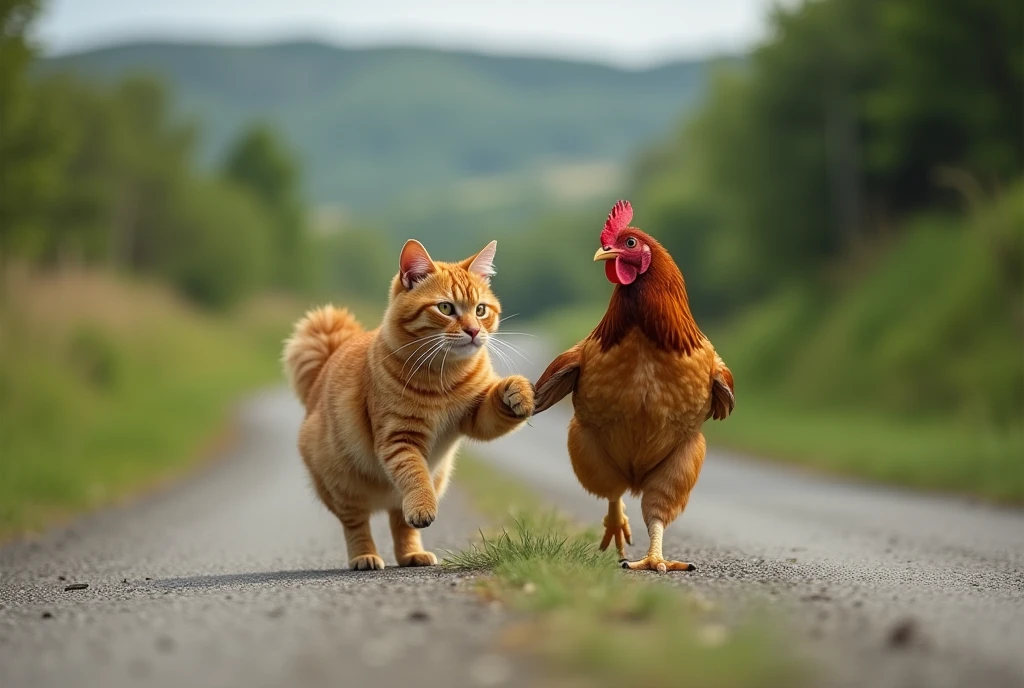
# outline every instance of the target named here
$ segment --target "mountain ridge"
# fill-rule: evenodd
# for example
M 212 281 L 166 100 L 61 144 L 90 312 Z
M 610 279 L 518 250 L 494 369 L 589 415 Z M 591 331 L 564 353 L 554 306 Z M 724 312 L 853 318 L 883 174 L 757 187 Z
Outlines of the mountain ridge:
M 43 71 L 73 70 L 93 79 L 111 80 L 139 72 L 158 74 L 173 87 L 182 113 L 202 123 L 202 158 L 211 164 L 219 160 L 231 140 L 249 123 L 263 120 L 275 126 L 304 163 L 306 194 L 315 203 L 340 203 L 359 209 L 371 209 L 400 201 L 409 194 L 448 190 L 464 180 L 493 175 L 530 174 L 553 165 L 602 162 L 625 164 L 637 149 L 657 139 L 701 96 L 710 60 L 683 60 L 643 69 L 545 57 L 522 57 L 413 46 L 344 47 L 306 38 L 267 43 L 229 44 L 200 41 L 132 41 L 43 59 Z

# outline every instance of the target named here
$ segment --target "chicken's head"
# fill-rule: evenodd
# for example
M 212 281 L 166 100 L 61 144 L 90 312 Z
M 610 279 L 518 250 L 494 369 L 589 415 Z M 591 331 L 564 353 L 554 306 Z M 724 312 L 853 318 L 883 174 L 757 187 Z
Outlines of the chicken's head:
M 614 284 L 627 285 L 631 284 L 651 266 L 651 239 L 638 229 L 629 226 L 632 216 L 632 209 L 629 201 L 619 200 L 612 209 L 601 233 L 601 247 L 594 256 L 594 261 L 606 261 L 605 268 L 607 278 Z

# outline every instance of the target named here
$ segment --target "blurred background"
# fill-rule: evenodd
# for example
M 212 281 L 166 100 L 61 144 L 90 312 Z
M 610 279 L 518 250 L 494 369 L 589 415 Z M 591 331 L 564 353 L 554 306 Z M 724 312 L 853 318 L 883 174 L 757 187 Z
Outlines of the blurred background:
M 224 439 L 223 421 L 240 394 L 279 381 L 279 344 L 305 307 L 327 299 L 353 306 L 367 326 L 377 323 L 402 242 L 417 237 L 437 259 L 461 259 L 498 238 L 496 292 L 521 329 L 563 348 L 586 335 L 602 316 L 611 288 L 591 259 L 606 214 L 618 197 L 633 201 L 636 225 L 664 242 L 684 272 L 695 315 L 737 377 L 738 411 L 728 422 L 709 427 L 713 444 L 871 479 L 1024 503 L 1024 10 L 1016 0 L 861 0 L 591 3 L 342 3 L 265 0 L 251 3 L 0 0 L 0 536 L 19 533 L 175 474 Z

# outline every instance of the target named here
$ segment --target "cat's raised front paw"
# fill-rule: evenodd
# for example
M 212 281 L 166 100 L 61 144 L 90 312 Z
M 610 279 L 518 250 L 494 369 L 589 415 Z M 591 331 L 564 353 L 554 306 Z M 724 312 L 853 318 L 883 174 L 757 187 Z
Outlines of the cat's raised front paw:
M 533 385 L 525 378 L 520 376 L 511 376 L 507 381 L 505 390 L 502 398 L 504 403 L 512 412 L 516 416 L 522 418 L 532 415 L 535 406 Z
M 408 525 L 420 529 L 430 526 L 437 516 L 437 501 L 433 494 L 423 492 L 410 494 L 403 501 L 403 515 Z

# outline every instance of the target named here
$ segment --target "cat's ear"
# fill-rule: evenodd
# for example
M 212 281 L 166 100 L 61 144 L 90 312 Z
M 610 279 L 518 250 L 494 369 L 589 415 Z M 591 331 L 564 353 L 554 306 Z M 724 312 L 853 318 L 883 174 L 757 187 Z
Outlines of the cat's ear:
M 492 241 L 474 257 L 468 261 L 466 268 L 469 272 L 473 273 L 488 281 L 496 272 L 493 264 L 497 243 L 496 241 Z
M 435 272 L 436 268 L 426 249 L 418 241 L 411 239 L 405 243 L 400 256 L 400 275 L 403 286 L 407 289 L 411 289 L 420 281 Z

